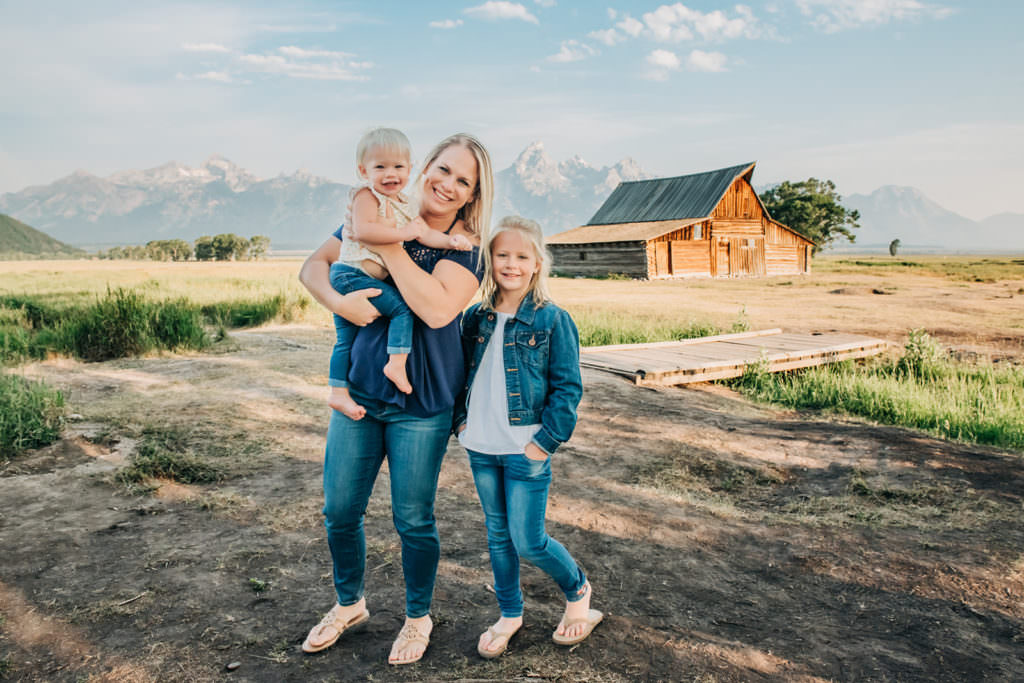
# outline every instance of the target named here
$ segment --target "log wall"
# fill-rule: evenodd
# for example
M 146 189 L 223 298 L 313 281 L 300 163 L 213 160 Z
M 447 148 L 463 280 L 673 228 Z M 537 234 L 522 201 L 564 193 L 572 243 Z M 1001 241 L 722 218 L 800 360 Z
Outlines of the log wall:
M 635 278 L 649 278 L 647 250 L 643 241 L 627 242 L 584 244 L 552 244 L 547 245 L 552 255 L 552 269 L 561 274 L 573 276 L 600 277 L 613 273 Z
M 765 245 L 765 259 L 766 275 L 771 276 L 776 275 L 799 274 L 803 270 L 800 265 L 800 253 L 804 250 L 803 246 L 769 244 Z

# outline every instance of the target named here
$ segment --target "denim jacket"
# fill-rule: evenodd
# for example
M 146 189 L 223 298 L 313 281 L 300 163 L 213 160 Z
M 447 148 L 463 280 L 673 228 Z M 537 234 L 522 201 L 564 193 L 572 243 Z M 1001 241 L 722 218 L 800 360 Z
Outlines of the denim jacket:
M 579 363 L 579 336 L 576 326 L 567 312 L 550 302 L 538 307 L 528 295 L 505 325 L 503 356 L 505 369 L 509 424 L 514 425 L 541 424 L 540 428 L 531 441 L 549 455 L 571 436 L 577 421 L 576 410 L 582 396 L 582 382 Z M 457 430 L 466 420 L 469 393 L 486 347 L 495 329 L 496 314 L 477 303 L 467 310 L 462 319 L 462 344 L 467 367 L 467 382 L 455 405 L 454 424 Z

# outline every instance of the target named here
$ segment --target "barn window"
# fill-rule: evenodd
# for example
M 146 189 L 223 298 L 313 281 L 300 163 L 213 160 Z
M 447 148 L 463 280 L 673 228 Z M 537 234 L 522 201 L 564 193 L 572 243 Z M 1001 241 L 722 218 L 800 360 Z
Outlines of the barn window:
M 586 252 L 582 251 L 580 252 L 579 253 L 579 260 L 582 261 L 586 260 L 586 256 L 587 256 Z
M 756 245 L 756 240 L 753 238 L 749 238 L 746 240 L 748 248 L 749 247 L 755 247 Z
M 699 240 L 703 239 L 703 224 L 698 224 L 693 227 L 693 238 L 691 238 L 695 240 Z

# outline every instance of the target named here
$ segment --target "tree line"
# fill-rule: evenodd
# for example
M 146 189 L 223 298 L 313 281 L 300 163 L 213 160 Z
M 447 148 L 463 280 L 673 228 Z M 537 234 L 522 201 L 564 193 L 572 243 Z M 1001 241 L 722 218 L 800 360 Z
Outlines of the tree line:
M 237 261 L 265 259 L 270 246 L 270 238 L 262 235 L 257 235 L 247 239 L 232 233 L 225 233 L 212 236 L 201 236 L 191 243 L 181 239 L 159 240 L 152 240 L 143 245 L 132 245 L 115 247 L 99 252 L 99 257 L 105 259 L 153 260 L 158 261 Z

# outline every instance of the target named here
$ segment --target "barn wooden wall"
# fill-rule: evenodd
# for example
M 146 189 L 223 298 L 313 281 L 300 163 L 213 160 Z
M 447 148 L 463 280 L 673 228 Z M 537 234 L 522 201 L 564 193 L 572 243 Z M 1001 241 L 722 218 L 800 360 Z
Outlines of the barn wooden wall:
M 745 178 L 741 177 L 734 181 L 712 213 L 711 218 L 751 219 L 758 221 L 764 216 L 764 212 L 753 188 Z
M 587 277 L 601 277 L 613 273 L 635 278 L 648 278 L 647 253 L 644 241 L 582 244 L 548 244 L 552 257 L 552 267 L 556 272 Z

